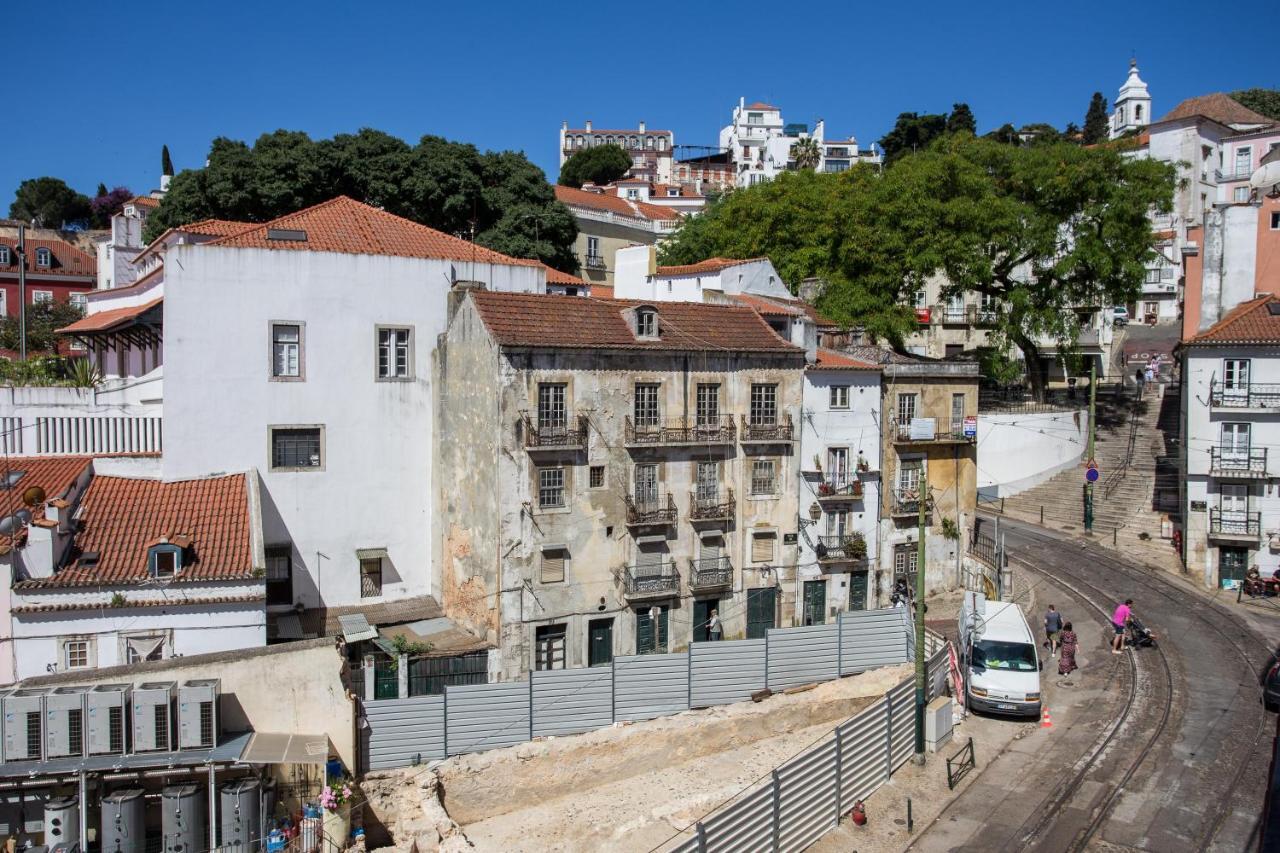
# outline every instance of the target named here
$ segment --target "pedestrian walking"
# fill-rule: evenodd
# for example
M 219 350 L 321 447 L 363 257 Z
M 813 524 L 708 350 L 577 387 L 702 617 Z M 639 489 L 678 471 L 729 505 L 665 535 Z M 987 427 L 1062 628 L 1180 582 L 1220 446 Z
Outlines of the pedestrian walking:
M 1135 378 L 1137 389 L 1137 395 L 1140 400 L 1143 394 L 1145 383 L 1145 374 L 1143 368 L 1137 368 L 1135 371 Z
M 1067 675 L 1078 668 L 1075 660 L 1078 644 L 1078 639 L 1073 629 L 1072 623 L 1068 621 L 1064 626 L 1060 638 L 1060 653 L 1058 670 L 1060 675 Z
M 1058 649 L 1059 635 L 1063 624 L 1061 615 L 1051 603 L 1045 615 L 1044 626 L 1046 637 L 1045 645 L 1049 648 L 1051 657 L 1056 655 Z
M 1113 642 L 1113 654 L 1121 654 L 1124 649 L 1125 631 L 1132 613 L 1133 599 L 1126 599 L 1123 603 L 1117 606 L 1113 614 L 1112 623 L 1115 635 Z
M 708 624 L 708 631 L 710 640 L 714 641 L 718 641 L 722 639 L 723 631 L 722 625 L 718 617 L 717 611 L 713 609 L 710 613 Z

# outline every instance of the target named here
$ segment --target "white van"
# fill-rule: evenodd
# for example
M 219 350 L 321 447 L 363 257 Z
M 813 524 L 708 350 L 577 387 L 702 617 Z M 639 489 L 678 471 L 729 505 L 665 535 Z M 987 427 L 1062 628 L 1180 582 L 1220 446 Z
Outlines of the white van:
M 961 670 L 965 681 L 966 707 L 1002 715 L 1039 717 L 1041 710 L 1040 661 L 1038 657 L 1038 646 L 1021 610 L 1015 603 L 989 601 L 980 593 L 966 592 L 958 623 L 961 652 Z

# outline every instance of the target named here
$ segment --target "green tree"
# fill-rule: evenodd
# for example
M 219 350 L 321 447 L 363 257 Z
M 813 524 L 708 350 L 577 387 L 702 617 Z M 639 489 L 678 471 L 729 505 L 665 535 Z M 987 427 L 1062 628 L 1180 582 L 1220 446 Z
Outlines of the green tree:
M 806 170 L 812 170 L 817 168 L 821 159 L 821 151 L 815 138 L 810 137 L 798 139 L 791 145 L 790 154 L 797 169 Z
M 949 133 L 966 132 L 976 135 L 976 119 L 967 103 L 956 103 L 947 119 L 945 130 Z
M 27 353 L 54 352 L 56 341 L 62 336 L 56 334 L 56 330 L 80 319 L 83 315 L 80 309 L 66 302 L 44 302 L 30 305 L 26 307 Z M 0 347 L 12 350 L 19 350 L 21 343 L 21 329 L 18 310 L 14 310 L 0 321 Z
M 1001 144 L 1010 145 L 1021 145 L 1021 138 L 1012 123 L 1006 123 L 995 129 L 987 133 L 984 138 Z
M 108 195 L 108 189 L 104 183 L 100 182 L 97 186 L 95 197 L 102 197 Z
M 1081 141 L 1087 145 L 1094 145 L 1106 141 L 1109 136 L 1109 126 L 1108 103 L 1105 97 L 1099 92 L 1094 92 L 1088 107 L 1084 122 Z
M 919 114 L 912 112 L 900 113 L 892 130 L 878 141 L 883 150 L 886 163 L 891 163 L 900 157 L 912 152 L 926 148 L 932 141 L 947 132 L 947 114 Z
M 161 174 L 165 176 L 172 176 L 175 174 L 167 144 L 162 145 L 162 170 Z
M 90 203 L 88 198 L 72 189 L 62 179 L 46 177 L 24 180 L 19 186 L 9 210 L 9 217 L 43 227 L 59 228 L 66 224 L 88 221 L 91 217 Z
M 1280 89 L 1251 88 L 1232 92 L 1230 96 L 1242 105 L 1280 123 Z
M 626 175 L 632 165 L 631 158 L 621 146 L 612 145 L 600 145 L 579 150 L 569 157 L 561 168 L 558 180 L 559 185 L 578 188 L 587 183 L 602 185 L 608 184 Z

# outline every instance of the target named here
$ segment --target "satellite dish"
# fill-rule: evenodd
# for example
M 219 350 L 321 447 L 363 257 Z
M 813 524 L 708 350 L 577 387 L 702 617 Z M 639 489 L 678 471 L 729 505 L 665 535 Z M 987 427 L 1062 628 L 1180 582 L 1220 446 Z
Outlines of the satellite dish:
M 45 501 L 47 496 L 45 490 L 39 486 L 33 486 L 26 489 L 22 495 L 22 501 L 27 506 L 35 506 Z
M 0 535 L 13 535 L 17 533 L 19 529 L 30 521 L 32 516 L 28 510 L 20 509 L 15 513 L 0 520 Z
M 1266 189 L 1280 183 L 1280 161 L 1265 164 L 1251 174 L 1249 183 L 1251 187 L 1258 189 Z

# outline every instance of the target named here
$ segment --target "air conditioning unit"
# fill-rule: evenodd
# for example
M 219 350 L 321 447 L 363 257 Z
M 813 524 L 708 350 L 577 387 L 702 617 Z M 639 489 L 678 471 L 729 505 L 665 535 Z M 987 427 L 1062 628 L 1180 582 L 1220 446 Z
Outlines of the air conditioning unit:
M 188 681 L 178 689 L 178 705 L 179 749 L 212 748 L 216 745 L 218 732 L 218 705 L 220 688 L 218 679 L 200 679 Z
M 132 691 L 133 733 L 133 749 L 134 753 L 169 751 L 173 750 L 174 732 L 174 703 L 176 692 L 176 681 L 143 683 Z
M 85 699 L 89 687 L 61 687 L 53 690 L 45 697 L 45 756 L 47 760 L 57 758 L 80 757 L 85 754 Z
M 36 689 L 17 689 L 3 698 L 4 728 L 4 762 L 42 760 L 43 743 L 42 730 L 44 697 L 48 690 Z
M 96 686 L 85 696 L 87 748 L 88 755 L 123 755 L 129 750 L 128 736 L 131 732 L 128 724 L 132 684 L 107 684 Z

